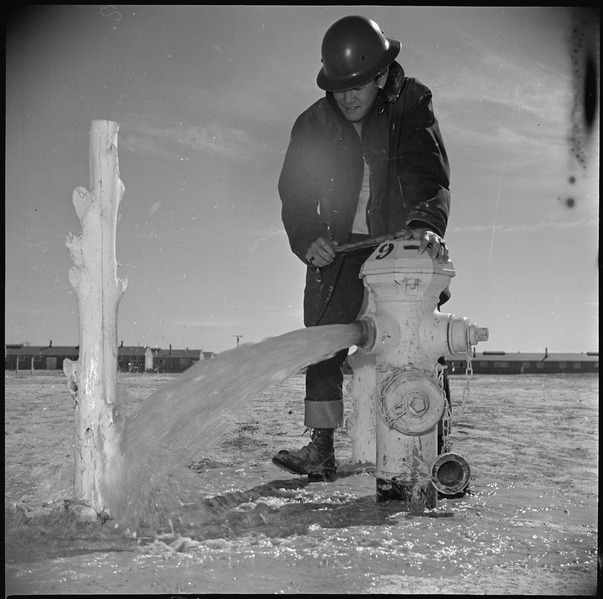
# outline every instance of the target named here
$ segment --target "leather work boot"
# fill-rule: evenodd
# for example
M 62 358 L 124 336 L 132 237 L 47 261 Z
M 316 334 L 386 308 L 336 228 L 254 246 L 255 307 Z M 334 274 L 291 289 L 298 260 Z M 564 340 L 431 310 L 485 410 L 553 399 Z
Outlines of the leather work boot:
M 282 449 L 272 460 L 275 465 L 294 474 L 307 475 L 310 482 L 325 481 L 335 481 L 336 465 L 334 453 L 334 429 L 313 429 L 311 433 L 311 442 L 299 450 L 288 451 Z

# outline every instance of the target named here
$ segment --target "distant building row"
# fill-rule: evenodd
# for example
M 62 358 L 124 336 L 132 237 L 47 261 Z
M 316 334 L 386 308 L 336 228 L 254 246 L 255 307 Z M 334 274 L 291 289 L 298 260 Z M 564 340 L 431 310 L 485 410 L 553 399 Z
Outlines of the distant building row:
M 479 353 L 474 353 L 471 359 L 471 366 L 474 374 L 511 374 L 594 373 L 599 373 L 599 352 L 573 353 L 549 353 L 546 349 L 544 353 L 510 353 L 502 351 L 495 351 Z M 451 374 L 464 374 L 467 369 L 467 355 L 460 354 L 447 358 L 448 370 Z
M 546 349 L 544 353 L 510 353 L 502 351 L 497 351 L 478 353 L 474 352 L 471 358 L 471 367 L 474 374 L 541 374 L 564 373 L 599 373 L 599 361 L 598 352 L 574 353 L 549 353 Z M 448 372 L 453 375 L 465 375 L 468 364 L 467 354 L 458 354 L 447 357 Z M 347 374 L 351 374 L 352 370 L 346 362 L 343 369 Z
M 173 350 L 171 345 L 166 349 L 136 346 L 124 346 L 122 342 L 118 348 L 118 371 L 123 372 L 143 372 L 180 373 L 187 369 L 198 361 L 212 358 L 216 354 L 196 349 L 179 349 Z M 79 346 L 53 346 L 51 340 L 49 346 L 34 346 L 19 344 L 5 345 L 5 370 L 62 370 L 64 359 L 75 361 L 79 359 Z
M 474 374 L 539 374 L 562 373 L 599 373 L 599 352 L 573 353 L 549 353 L 546 349 L 544 353 L 511 353 L 500 351 L 494 351 L 472 354 L 471 363 Z M 168 349 L 134 346 L 124 346 L 122 342 L 118 349 L 118 369 L 122 372 L 144 372 L 181 373 L 200 360 L 211 359 L 216 354 L 196 349 Z M 75 361 L 79 358 L 79 346 L 52 346 L 52 340 L 48 346 L 30 346 L 21 344 L 5 345 L 5 370 L 62 370 L 64 359 Z M 459 354 L 447 358 L 449 374 L 457 375 L 466 373 L 468 360 L 466 354 Z M 347 373 L 351 372 L 348 366 Z

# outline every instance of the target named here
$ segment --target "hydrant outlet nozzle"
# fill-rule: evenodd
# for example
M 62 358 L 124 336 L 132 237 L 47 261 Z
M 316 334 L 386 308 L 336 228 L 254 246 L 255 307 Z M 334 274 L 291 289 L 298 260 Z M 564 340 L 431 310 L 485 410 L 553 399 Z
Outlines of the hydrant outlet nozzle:
M 451 354 L 462 353 L 466 351 L 468 345 L 473 346 L 480 342 L 489 340 L 489 332 L 487 328 L 479 327 L 475 324 L 471 324 L 467 318 L 450 315 L 448 333 L 448 341 L 449 349 Z
M 439 492 L 445 495 L 454 495 L 463 491 L 468 486 L 471 476 L 471 472 L 468 462 L 460 455 L 453 452 L 441 454 L 437 457 L 432 467 L 432 483 Z
M 398 346 L 400 342 L 400 328 L 398 323 L 393 319 L 385 314 L 365 313 L 354 323 L 360 325 L 361 333 L 360 339 L 357 345 L 366 353 L 379 353 L 385 349 Z
M 376 336 L 376 328 L 367 317 L 363 317 L 353 323 L 360 328 L 360 339 L 356 345 L 366 351 L 368 351 L 374 347 Z

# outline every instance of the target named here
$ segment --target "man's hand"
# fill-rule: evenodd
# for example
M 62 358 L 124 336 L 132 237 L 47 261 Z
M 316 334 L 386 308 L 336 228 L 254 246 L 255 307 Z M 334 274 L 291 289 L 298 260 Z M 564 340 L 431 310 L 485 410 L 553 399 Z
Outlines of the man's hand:
M 420 228 L 418 229 L 406 229 L 406 235 L 400 237 L 404 239 L 415 239 L 420 241 L 420 245 L 418 250 L 418 254 L 422 254 L 426 251 L 431 258 L 436 260 L 441 263 L 448 261 L 449 257 L 449 253 L 444 240 L 438 234 L 428 229 Z
M 336 255 L 332 248 L 338 245 L 337 241 L 327 239 L 320 237 L 311 244 L 305 256 L 306 260 L 311 266 L 324 267 L 330 264 L 335 259 Z

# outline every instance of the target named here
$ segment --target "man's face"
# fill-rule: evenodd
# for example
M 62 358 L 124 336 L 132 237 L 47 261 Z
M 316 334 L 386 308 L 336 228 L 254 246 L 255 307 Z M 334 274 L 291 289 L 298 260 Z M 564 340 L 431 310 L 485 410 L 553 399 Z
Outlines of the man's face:
M 379 91 L 375 79 L 361 86 L 348 90 L 340 92 L 332 92 L 336 102 L 346 119 L 352 122 L 359 122 L 367 115 L 374 103 Z

